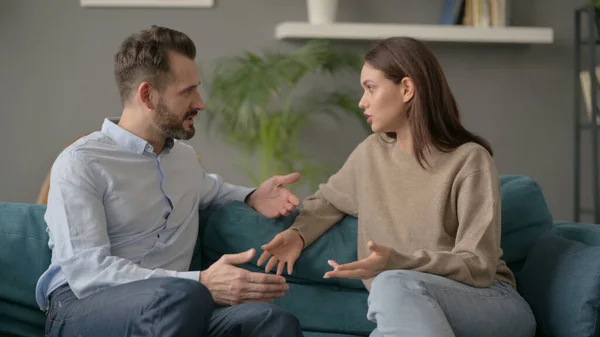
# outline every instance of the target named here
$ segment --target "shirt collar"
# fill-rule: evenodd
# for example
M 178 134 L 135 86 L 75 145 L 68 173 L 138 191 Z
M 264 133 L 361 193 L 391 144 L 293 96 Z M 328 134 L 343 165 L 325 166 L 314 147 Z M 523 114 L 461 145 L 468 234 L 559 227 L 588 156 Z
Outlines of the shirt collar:
M 103 123 L 101 132 L 107 135 L 117 143 L 121 147 L 136 153 L 141 154 L 145 152 L 153 152 L 154 148 L 150 143 L 143 139 L 124 129 L 118 125 L 120 118 L 106 118 Z M 167 138 L 164 145 L 164 149 L 171 149 L 174 145 L 174 140 L 171 138 Z

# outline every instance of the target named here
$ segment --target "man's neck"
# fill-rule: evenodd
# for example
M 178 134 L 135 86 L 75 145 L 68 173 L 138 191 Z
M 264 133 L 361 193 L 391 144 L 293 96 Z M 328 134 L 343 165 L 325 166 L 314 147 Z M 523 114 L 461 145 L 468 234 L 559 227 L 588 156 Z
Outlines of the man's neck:
M 139 117 L 141 115 L 130 110 L 124 109 L 118 124 L 120 127 L 143 139 L 152 145 L 154 151 L 157 155 L 161 153 L 164 148 L 166 138 L 157 135 L 159 133 L 152 130 L 152 126 L 145 120 Z

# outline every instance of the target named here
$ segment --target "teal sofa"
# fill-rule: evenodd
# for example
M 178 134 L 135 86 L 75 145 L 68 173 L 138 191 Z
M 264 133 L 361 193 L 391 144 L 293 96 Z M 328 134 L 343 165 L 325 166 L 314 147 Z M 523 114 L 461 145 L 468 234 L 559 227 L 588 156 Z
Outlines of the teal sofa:
M 600 228 L 591 224 L 558 223 L 553 220 L 541 190 L 537 183 L 526 176 L 502 176 L 500 180 L 502 197 L 502 236 L 503 258 L 517 276 L 518 290 L 530 304 L 538 325 L 537 336 L 599 336 L 598 306 L 600 299 Z M 340 279 L 322 279 L 323 274 L 330 269 L 326 262 L 329 258 L 344 263 L 356 260 L 357 219 L 347 216 L 307 249 L 296 263 L 294 274 L 286 276 L 290 285 L 289 292 L 275 303 L 296 315 L 299 319 L 307 337 L 323 337 L 368 336 L 375 324 L 366 319 L 368 293 L 360 281 Z M 37 279 L 50 263 L 50 252 L 47 246 L 44 217 L 45 205 L 0 203 L 0 336 L 43 336 L 45 315 L 35 304 L 34 291 Z M 231 203 L 220 207 L 200 212 L 200 233 L 191 267 L 193 271 L 206 268 L 223 254 L 235 253 L 254 248 L 260 253 L 260 246 L 291 224 L 297 213 L 278 219 L 267 219 L 257 214 L 242 203 Z M 255 271 L 263 271 L 256 265 L 258 253 L 254 261 L 242 267 Z

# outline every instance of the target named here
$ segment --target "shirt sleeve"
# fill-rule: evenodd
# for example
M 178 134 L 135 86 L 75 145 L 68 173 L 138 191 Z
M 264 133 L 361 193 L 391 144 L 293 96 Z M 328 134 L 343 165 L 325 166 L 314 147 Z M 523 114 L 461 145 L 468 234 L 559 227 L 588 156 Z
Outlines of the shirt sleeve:
M 346 215 L 358 216 L 358 207 L 356 197 L 356 168 L 361 146 L 359 145 L 350 155 L 340 170 L 331 176 L 328 180 L 326 184 L 321 184 L 318 191 L 305 199 L 297 217 L 290 228 L 297 230 L 304 240 L 305 248 L 311 244 L 326 231 L 338 222 Z
M 245 199 L 255 190 L 251 188 L 239 186 L 224 182 L 222 178 L 217 174 L 207 173 L 201 165 L 201 183 L 202 193 L 199 205 L 200 209 L 203 209 L 212 205 L 221 205 L 233 201 L 238 201 L 245 202 Z
M 60 266 L 74 294 L 79 298 L 84 298 L 102 289 L 134 281 L 156 277 L 170 276 L 195 280 L 199 280 L 200 272 L 180 272 L 162 269 L 149 269 L 143 268 L 129 260 L 111 255 L 111 246 L 107 230 L 107 223 L 103 201 L 106 184 L 90 162 L 73 152 L 65 152 L 56 159 L 51 172 L 49 196 L 45 218 L 53 244 L 53 258 Z
M 470 173 L 458 183 L 457 201 L 456 205 L 459 224 L 454 248 L 447 252 L 441 252 L 426 250 L 420 250 L 412 254 L 403 254 L 393 250 L 385 269 L 405 269 L 436 274 L 470 285 L 480 287 L 487 287 L 493 282 L 497 269 L 498 262 L 502 254 L 500 243 L 501 231 L 501 199 L 498 176 L 494 167 L 490 167 Z

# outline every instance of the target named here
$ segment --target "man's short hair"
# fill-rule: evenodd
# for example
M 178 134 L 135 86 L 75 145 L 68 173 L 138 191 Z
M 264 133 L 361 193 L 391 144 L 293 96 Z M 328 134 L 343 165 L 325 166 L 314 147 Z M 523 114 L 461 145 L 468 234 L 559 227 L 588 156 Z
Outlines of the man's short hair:
M 142 82 L 148 82 L 161 92 L 168 83 L 171 74 L 169 64 L 168 51 L 173 51 L 192 59 L 196 57 L 196 49 L 192 40 L 184 33 L 164 27 L 154 25 L 149 28 L 133 34 L 126 38 L 121 44 L 114 58 L 114 75 L 123 105 Z

